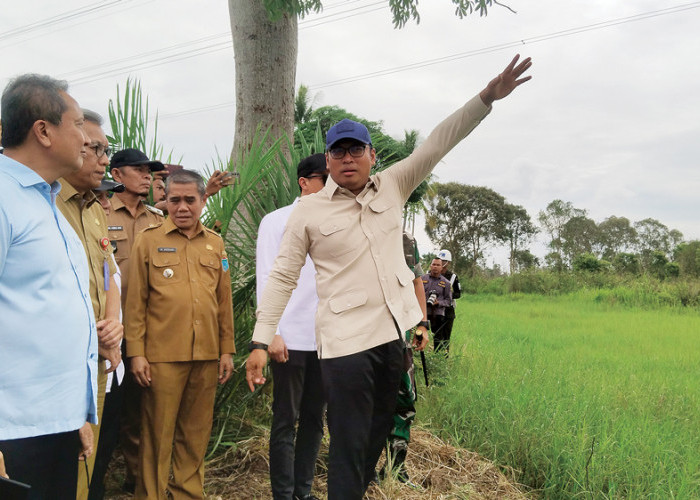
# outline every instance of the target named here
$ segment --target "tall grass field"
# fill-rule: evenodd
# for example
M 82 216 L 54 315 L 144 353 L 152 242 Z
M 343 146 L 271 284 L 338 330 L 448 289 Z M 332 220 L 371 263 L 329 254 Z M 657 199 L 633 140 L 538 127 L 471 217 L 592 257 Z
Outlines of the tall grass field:
M 495 461 L 498 465 L 515 469 L 515 479 L 533 489 L 533 497 L 552 499 L 700 499 L 700 311 L 672 307 L 638 308 L 611 304 L 589 290 L 568 295 L 555 297 L 528 295 L 493 296 L 485 295 L 463 297 L 458 303 L 449 360 L 433 355 L 429 361 L 434 381 L 426 391 L 419 376 L 418 419 L 453 441 Z

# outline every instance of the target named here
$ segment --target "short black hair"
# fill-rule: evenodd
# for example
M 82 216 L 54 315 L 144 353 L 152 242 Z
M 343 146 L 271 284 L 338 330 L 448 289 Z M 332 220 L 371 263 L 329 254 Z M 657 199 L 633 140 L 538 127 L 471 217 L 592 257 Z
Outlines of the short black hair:
M 318 153 L 308 156 L 300 161 L 297 167 L 297 173 L 298 179 L 306 177 L 313 174 L 321 174 L 326 173 L 327 166 L 326 165 L 326 158 L 324 153 Z
M 203 177 L 197 172 L 192 170 L 182 169 L 174 172 L 169 175 L 166 180 L 165 185 L 166 194 L 169 193 L 170 184 L 186 184 L 195 183 L 200 196 L 203 198 L 206 192 L 206 188 Z
M 68 83 L 45 75 L 31 74 L 25 74 L 12 79 L 8 84 L 3 92 L 0 107 L 0 115 L 2 119 L 2 131 L 1 142 L 3 147 L 10 148 L 22 145 L 26 139 L 32 127 L 37 120 L 45 120 L 55 125 L 60 125 L 63 113 L 67 110 L 67 105 L 61 93 L 68 91 Z

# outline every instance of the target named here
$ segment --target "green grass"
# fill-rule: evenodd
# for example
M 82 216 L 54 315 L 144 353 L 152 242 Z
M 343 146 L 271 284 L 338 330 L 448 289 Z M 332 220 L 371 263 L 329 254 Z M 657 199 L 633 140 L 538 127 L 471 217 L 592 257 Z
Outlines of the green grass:
M 700 313 L 696 310 L 657 307 L 652 309 L 620 307 L 601 300 L 596 291 L 583 291 L 559 297 L 527 296 L 469 296 L 459 300 L 450 359 L 434 371 L 444 385 L 436 384 L 422 394 L 417 416 L 453 440 L 503 465 L 517 469 L 519 481 L 537 490 L 540 498 L 700 499 Z

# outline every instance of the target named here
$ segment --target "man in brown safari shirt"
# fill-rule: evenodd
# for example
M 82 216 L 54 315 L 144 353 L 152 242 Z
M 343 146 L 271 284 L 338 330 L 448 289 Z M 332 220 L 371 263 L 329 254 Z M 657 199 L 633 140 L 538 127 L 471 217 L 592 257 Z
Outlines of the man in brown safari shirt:
M 205 183 L 197 172 L 182 170 L 169 175 L 166 185 L 168 217 L 161 225 L 146 229 L 138 234 L 132 248 L 129 289 L 126 303 L 125 328 L 127 355 L 131 361 L 131 372 L 142 387 L 141 436 L 136 494 L 137 499 L 165 499 L 166 486 L 174 498 L 203 498 L 204 458 L 211 428 L 217 380 L 223 385 L 232 375 L 234 343 L 230 273 L 223 241 L 217 233 L 203 226 L 199 220 L 204 205 Z M 168 481 L 172 456 L 173 478 Z
M 152 180 L 151 173 L 162 171 L 165 167 L 160 161 L 152 161 L 141 151 L 130 148 L 116 152 L 110 161 L 110 172 L 115 181 L 124 185 L 124 191 L 115 193 L 109 201 L 110 205 L 107 216 L 110 241 L 114 249 L 114 255 L 121 272 L 122 282 L 121 297 L 122 309 L 126 320 L 125 304 L 128 291 L 130 255 L 135 236 L 142 230 L 162 223 L 164 219 L 160 211 L 143 203 L 149 193 Z M 136 384 L 131 376 L 127 375 L 124 380 L 121 431 L 121 444 L 126 466 L 125 491 L 133 493 L 137 476 L 140 429 L 140 403 L 141 395 L 140 386 Z M 129 360 L 125 359 L 125 368 L 129 371 Z
M 85 459 L 88 463 L 87 472 L 85 467 L 78 467 L 77 500 L 88 499 L 88 483 L 94 486 L 92 477 L 99 441 L 105 398 L 107 375 L 105 360 L 111 361 L 109 371 L 114 371 L 121 361 L 121 351 L 119 345 L 122 338 L 123 330 L 119 317 L 120 309 L 120 296 L 113 276 L 116 270 L 111 257 L 112 248 L 107 237 L 107 224 L 104 212 L 92 190 L 100 185 L 109 161 L 109 143 L 101 127 L 102 119 L 98 114 L 88 110 L 83 110 L 85 121 L 83 129 L 90 141 L 81 169 L 58 180 L 62 187 L 56 200 L 56 204 L 73 228 L 84 246 L 89 266 L 90 294 L 97 328 L 99 361 L 98 370 L 98 425 L 92 425 L 95 453 Z

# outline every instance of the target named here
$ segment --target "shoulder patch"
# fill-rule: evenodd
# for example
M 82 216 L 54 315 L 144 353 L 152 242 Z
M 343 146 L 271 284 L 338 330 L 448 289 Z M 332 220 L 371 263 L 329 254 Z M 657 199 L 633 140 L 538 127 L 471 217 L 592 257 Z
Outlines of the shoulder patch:
M 149 226 L 140 231 L 143 232 L 144 232 L 152 230 L 158 228 L 162 226 L 163 222 L 159 222 Z
M 145 204 L 144 203 L 145 208 L 149 211 L 153 213 L 162 217 L 164 217 L 164 215 L 163 211 L 155 207 Z

